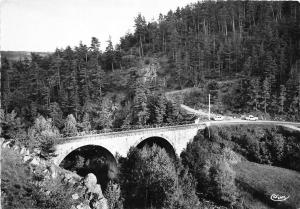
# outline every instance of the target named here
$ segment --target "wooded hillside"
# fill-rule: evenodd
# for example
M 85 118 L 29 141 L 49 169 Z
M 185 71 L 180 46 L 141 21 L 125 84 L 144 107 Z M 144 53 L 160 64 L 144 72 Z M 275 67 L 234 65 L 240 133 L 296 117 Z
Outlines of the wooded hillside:
M 170 90 L 196 86 L 205 87 L 207 91 L 219 90 L 217 81 L 237 79 L 233 85 L 228 87 L 225 93 L 215 92 L 213 104 L 221 104 L 231 111 L 238 112 L 260 111 L 269 114 L 290 115 L 292 121 L 300 118 L 300 7 L 298 2 L 259 2 L 255 1 L 237 2 L 233 1 L 223 2 L 206 1 L 186 6 L 159 16 L 158 20 L 149 22 L 140 13 L 135 19 L 135 32 L 124 35 L 115 48 L 110 39 L 104 53 L 100 49 L 100 41 L 93 37 L 89 46 L 80 43 L 76 48 L 57 49 L 52 55 L 42 57 L 34 53 L 30 59 L 10 62 L 2 56 L 1 101 L 5 114 L 13 110 L 25 121 L 33 122 L 38 113 L 53 118 L 59 128 L 63 128 L 62 119 L 72 113 L 78 121 L 92 123 L 92 128 L 97 129 L 130 125 L 141 125 L 171 121 L 179 119 L 177 106 L 167 102 L 163 94 L 166 89 Z M 154 67 L 156 74 L 152 79 L 145 79 L 141 69 Z

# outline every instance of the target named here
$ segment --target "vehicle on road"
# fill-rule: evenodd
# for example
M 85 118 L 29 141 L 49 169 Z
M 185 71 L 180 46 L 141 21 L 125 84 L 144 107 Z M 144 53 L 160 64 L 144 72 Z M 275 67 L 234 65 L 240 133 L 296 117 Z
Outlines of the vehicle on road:
M 220 116 L 216 116 L 212 119 L 216 121 L 220 121 L 224 120 L 224 117 L 219 115 Z
M 259 118 L 252 115 L 248 115 L 250 116 L 246 117 L 246 120 L 254 121 L 259 120 L 257 119 Z
M 199 124 L 200 122 L 200 118 L 198 118 L 195 120 L 195 124 Z

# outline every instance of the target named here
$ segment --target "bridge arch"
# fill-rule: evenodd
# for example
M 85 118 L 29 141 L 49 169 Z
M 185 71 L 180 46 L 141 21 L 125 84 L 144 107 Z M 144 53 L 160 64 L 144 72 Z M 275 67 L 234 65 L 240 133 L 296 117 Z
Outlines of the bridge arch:
M 135 144 L 135 147 L 140 148 L 142 148 L 147 145 L 151 147 L 152 146 L 155 144 L 160 147 L 165 149 L 168 154 L 172 159 L 176 159 L 176 152 L 174 147 L 175 147 L 173 143 L 167 138 L 169 137 L 163 136 L 157 136 L 156 135 L 152 136 L 144 137 Z
M 118 170 L 117 167 L 117 162 L 113 154 L 109 150 L 102 146 L 98 145 L 85 145 L 72 150 L 64 157 L 64 159 L 60 162 L 59 166 L 65 169 L 69 170 L 74 171 L 81 176 L 85 176 L 89 173 L 94 173 L 97 177 L 98 181 L 104 189 L 108 181 L 116 178 Z

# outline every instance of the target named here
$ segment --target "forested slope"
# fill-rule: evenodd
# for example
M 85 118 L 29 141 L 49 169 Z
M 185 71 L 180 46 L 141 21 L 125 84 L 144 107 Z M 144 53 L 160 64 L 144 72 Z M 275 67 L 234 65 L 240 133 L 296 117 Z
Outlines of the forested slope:
M 1 101 L 3 110 L 7 114 L 14 110 L 22 121 L 26 121 L 25 127 L 30 126 L 39 113 L 45 117 L 51 117 L 58 128 L 63 129 L 63 119 L 72 113 L 79 124 L 77 129 L 99 129 L 124 127 L 130 125 L 144 125 L 156 123 L 171 123 L 182 120 L 183 116 L 179 112 L 178 105 L 167 100 L 163 93 L 167 90 L 181 89 L 191 87 L 200 87 L 205 90 L 200 94 L 204 103 L 208 93 L 212 93 L 212 102 L 217 108 L 240 113 L 258 111 L 272 115 L 282 115 L 291 120 L 300 120 L 300 7 L 298 2 L 254 2 L 250 1 L 240 2 L 231 1 L 225 2 L 204 1 L 186 6 L 159 16 L 157 21 L 147 22 L 141 13 L 135 19 L 135 32 L 125 34 L 115 48 L 110 39 L 105 51 L 100 51 L 100 41 L 93 37 L 89 46 L 80 43 L 76 48 L 57 49 L 53 54 L 43 57 L 33 53 L 30 60 L 10 61 L 2 56 Z M 221 81 L 234 80 L 231 85 L 220 85 Z

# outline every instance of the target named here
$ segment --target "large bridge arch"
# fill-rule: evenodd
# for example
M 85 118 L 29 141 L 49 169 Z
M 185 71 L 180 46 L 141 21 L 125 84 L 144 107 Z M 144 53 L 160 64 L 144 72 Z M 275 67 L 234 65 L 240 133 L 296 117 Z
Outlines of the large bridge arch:
M 105 150 L 105 151 L 110 158 L 113 158 L 116 162 L 116 160 L 113 153 L 109 147 L 96 143 L 80 143 L 74 144 L 70 143 L 70 145 L 66 144 L 60 144 L 56 146 L 56 151 L 55 156 L 52 160 L 58 167 L 66 157 L 73 152 L 79 149 L 81 149 L 85 147 L 90 147 L 95 146 L 93 147 L 98 147 L 101 149 Z
M 155 144 L 160 147 L 165 149 L 166 151 L 172 159 L 176 159 L 176 152 L 175 147 L 171 140 L 166 136 L 162 135 L 152 135 L 154 136 L 149 136 L 143 137 L 135 143 L 135 147 L 140 148 L 142 148 L 147 145 L 151 147 L 154 143 Z
M 115 179 L 117 175 L 118 171 L 117 167 L 117 162 L 113 154 L 109 150 L 102 146 L 98 145 L 85 145 L 72 150 L 66 155 L 59 165 L 61 167 L 68 170 L 75 172 L 79 175 L 83 177 L 89 173 L 93 173 L 97 176 L 98 184 L 99 182 L 104 189 L 109 181 Z

